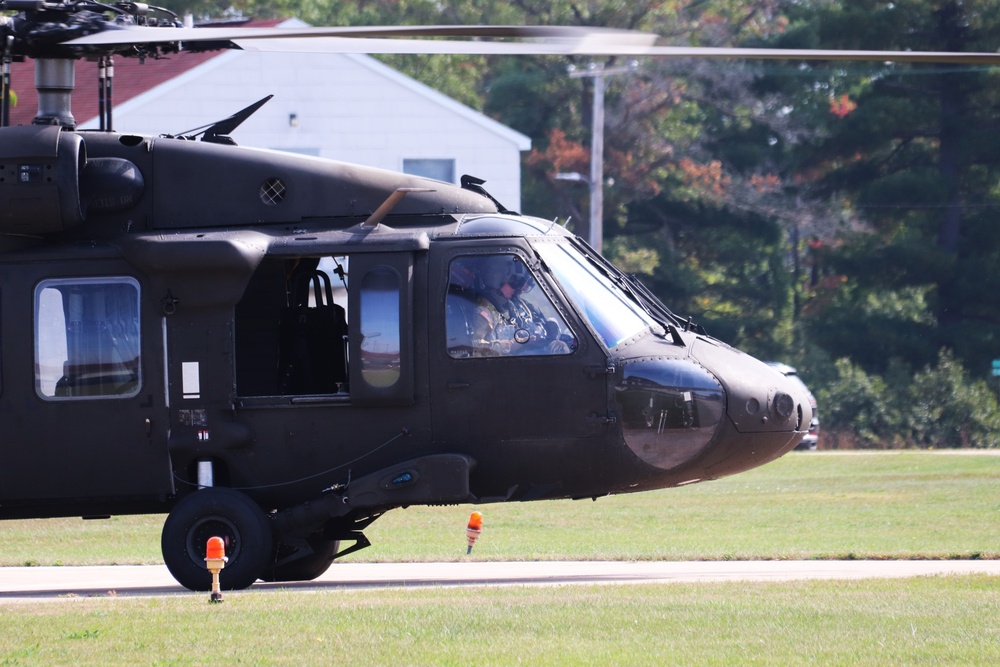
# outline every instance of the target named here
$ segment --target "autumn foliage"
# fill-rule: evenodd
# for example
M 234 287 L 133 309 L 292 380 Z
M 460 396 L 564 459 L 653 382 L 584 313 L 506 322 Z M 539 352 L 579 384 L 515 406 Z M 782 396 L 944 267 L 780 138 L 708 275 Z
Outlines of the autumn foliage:
M 857 108 L 857 103 L 851 100 L 847 94 L 844 94 L 837 97 L 831 97 L 830 102 L 830 113 L 839 118 L 844 118 Z
M 556 128 L 550 131 L 548 137 L 548 144 L 544 150 L 533 149 L 527 160 L 527 164 L 533 168 L 539 168 L 552 173 L 563 172 L 575 172 L 586 173 L 589 169 L 589 150 L 579 143 L 567 138 L 563 130 Z

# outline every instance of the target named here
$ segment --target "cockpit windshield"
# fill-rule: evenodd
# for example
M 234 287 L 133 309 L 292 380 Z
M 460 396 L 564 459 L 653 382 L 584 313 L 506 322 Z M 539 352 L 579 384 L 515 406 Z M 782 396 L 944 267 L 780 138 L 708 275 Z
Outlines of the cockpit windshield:
M 576 248 L 565 244 L 553 243 L 537 243 L 535 249 L 567 294 L 608 348 L 613 348 L 635 335 L 661 328 L 644 310 L 640 305 L 614 284 Z

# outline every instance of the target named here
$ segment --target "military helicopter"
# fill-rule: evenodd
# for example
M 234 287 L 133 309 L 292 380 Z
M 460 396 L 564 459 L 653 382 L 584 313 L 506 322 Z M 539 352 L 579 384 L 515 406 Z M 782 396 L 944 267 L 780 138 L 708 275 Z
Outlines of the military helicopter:
M 364 529 L 393 507 L 582 498 L 671 487 L 720 478 L 767 463 L 797 446 L 812 418 L 808 397 L 785 377 L 671 312 L 641 284 L 558 224 L 508 211 L 471 175 L 456 185 L 359 166 L 237 146 L 230 136 L 252 107 L 193 136 L 132 136 L 104 128 L 77 132 L 70 106 L 78 58 L 158 57 L 178 51 L 228 48 L 423 53 L 574 53 L 724 57 L 942 59 L 941 55 L 681 49 L 655 46 L 656 36 L 623 31 L 548 27 L 431 27 L 283 29 L 187 28 L 166 11 L 131 2 L 4 0 L 0 8 L 19 13 L 0 19 L 5 73 L 12 58 L 34 58 L 40 110 L 33 124 L 0 130 L 0 519 L 163 513 L 162 558 L 178 583 L 193 590 L 210 589 L 204 549 L 209 536 L 223 536 L 229 561 L 222 579 L 223 588 L 316 578 L 337 558 L 369 545 Z M 993 54 L 950 54 L 965 61 L 996 62 Z

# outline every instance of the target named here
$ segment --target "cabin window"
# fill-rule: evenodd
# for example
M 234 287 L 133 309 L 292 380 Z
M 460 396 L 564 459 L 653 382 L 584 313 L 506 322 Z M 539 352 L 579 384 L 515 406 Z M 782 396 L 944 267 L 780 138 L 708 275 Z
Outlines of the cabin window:
M 35 293 L 35 381 L 37 394 L 46 399 L 78 399 L 133 396 L 138 393 L 140 382 L 140 342 L 139 285 L 135 279 L 124 277 L 45 280 L 39 284 Z
M 557 355 L 571 354 L 577 347 L 577 340 L 558 311 L 521 258 L 514 254 L 457 257 L 449 264 L 449 286 L 446 301 L 446 321 L 447 353 L 454 358 Z
M 414 335 L 417 330 L 413 313 L 414 293 L 414 257 L 412 253 L 392 252 L 388 253 L 360 253 L 352 256 L 351 273 L 354 287 L 349 296 L 352 313 L 350 351 L 351 404 L 358 406 L 412 405 L 415 400 L 415 372 Z
M 400 282 L 398 274 L 388 267 L 377 267 L 367 272 L 362 280 L 360 301 L 361 309 L 361 340 L 360 344 L 362 377 L 369 386 L 380 389 L 389 388 L 397 383 L 401 374 L 400 317 Z

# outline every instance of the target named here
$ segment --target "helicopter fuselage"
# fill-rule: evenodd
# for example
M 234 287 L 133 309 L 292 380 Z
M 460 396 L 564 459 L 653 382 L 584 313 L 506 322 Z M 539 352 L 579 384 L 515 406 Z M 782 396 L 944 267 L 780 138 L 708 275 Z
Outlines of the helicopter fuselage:
M 270 563 L 346 539 L 363 542 L 359 530 L 390 508 L 412 505 L 594 497 L 711 480 L 761 465 L 794 448 L 811 422 L 808 398 L 772 369 L 675 318 L 633 279 L 620 273 L 560 225 L 507 212 L 473 184 L 467 187 L 313 158 L 190 140 L 33 126 L 0 129 L 0 445 L 0 519 L 172 512 L 207 489 L 224 488 L 245 496 L 267 517 L 276 547 L 260 558 Z M 504 284 L 527 281 L 531 289 L 497 305 Z M 262 576 L 249 564 L 245 585 Z

